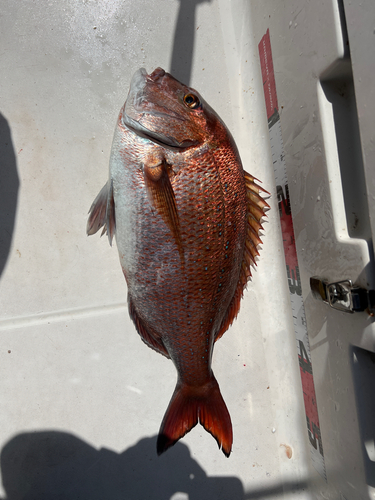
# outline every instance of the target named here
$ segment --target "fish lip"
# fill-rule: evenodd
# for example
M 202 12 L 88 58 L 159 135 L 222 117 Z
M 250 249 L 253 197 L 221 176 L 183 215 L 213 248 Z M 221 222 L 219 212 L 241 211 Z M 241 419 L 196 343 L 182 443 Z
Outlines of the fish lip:
M 146 78 L 148 81 L 155 82 L 164 76 L 166 72 L 162 68 L 158 67 L 149 75 L 146 75 Z M 141 70 L 144 70 L 144 68 L 141 68 Z
M 139 68 L 133 75 L 130 85 L 130 92 L 132 92 L 136 89 L 142 90 L 144 86 L 145 82 L 148 77 L 150 77 L 147 72 L 145 68 Z
M 125 105 L 123 115 L 123 121 L 124 125 L 138 136 L 152 141 L 168 149 L 177 150 L 184 150 L 198 144 L 198 141 L 186 140 L 179 142 L 174 138 L 161 133 L 152 131 L 143 126 L 139 121 L 129 116 L 126 110 L 127 106 L 133 107 L 136 111 L 142 101 L 144 88 L 147 82 L 155 83 L 167 73 L 162 68 L 158 67 L 149 75 L 145 68 L 138 69 L 134 74 L 131 81 L 128 99 Z M 155 116 L 175 119 L 181 122 L 185 121 L 185 119 L 171 110 L 165 110 L 169 112 L 156 111 L 152 114 Z M 139 119 L 145 114 L 143 113 Z

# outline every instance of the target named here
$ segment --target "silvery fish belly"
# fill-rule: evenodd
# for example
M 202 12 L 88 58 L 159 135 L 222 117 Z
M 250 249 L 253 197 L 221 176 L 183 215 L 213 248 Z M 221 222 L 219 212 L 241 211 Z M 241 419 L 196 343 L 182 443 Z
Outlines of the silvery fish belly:
M 133 76 L 128 97 L 119 115 L 111 153 L 109 179 L 90 209 L 87 232 L 93 234 L 102 227 L 111 242 L 115 235 L 121 264 L 128 286 L 129 313 L 141 338 L 148 346 L 172 360 L 177 370 L 177 384 L 161 425 L 157 445 L 158 454 L 162 453 L 199 423 L 215 438 L 225 455 L 229 456 L 232 446 L 232 428 L 230 416 L 211 368 L 211 361 L 214 344 L 228 328 L 238 313 L 244 288 L 251 274 L 250 267 L 258 254 L 259 232 L 267 203 L 260 194 L 263 190 L 243 168 L 233 138 L 219 117 L 197 92 L 179 82 L 160 68 L 149 74 L 142 68 Z

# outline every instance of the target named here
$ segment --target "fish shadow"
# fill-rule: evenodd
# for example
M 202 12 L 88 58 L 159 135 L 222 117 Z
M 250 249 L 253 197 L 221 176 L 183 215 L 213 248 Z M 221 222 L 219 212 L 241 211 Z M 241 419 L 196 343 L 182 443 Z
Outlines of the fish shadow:
M 13 145 L 10 128 L 7 121 L 4 116 L 0 113 L 0 170 L 1 174 L 0 179 L 0 277 L 4 269 L 8 258 L 11 245 L 14 228 L 16 213 L 19 185 L 20 184 L 17 169 L 16 158 Z
M 1 471 L 7 500 L 123 500 L 171 500 L 184 499 L 195 500 L 243 500 L 245 497 L 242 482 L 236 477 L 209 477 L 197 462 L 192 458 L 188 447 L 180 442 L 159 458 L 156 454 L 156 436 L 142 439 L 137 443 L 120 454 L 104 448 L 98 450 L 74 435 L 56 431 L 45 431 L 19 434 L 6 443 L 1 453 Z

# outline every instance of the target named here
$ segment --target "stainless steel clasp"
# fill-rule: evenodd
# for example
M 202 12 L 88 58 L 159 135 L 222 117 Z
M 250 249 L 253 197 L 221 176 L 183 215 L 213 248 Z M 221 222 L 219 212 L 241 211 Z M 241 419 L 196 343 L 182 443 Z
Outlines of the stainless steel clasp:
M 345 312 L 353 313 L 353 302 L 351 293 L 353 284 L 351 280 L 343 280 L 343 281 L 331 283 L 327 285 L 327 292 L 328 302 L 331 307 L 338 310 Z
M 374 315 L 374 291 L 372 290 L 368 291 L 353 284 L 351 280 L 345 280 L 329 283 L 326 279 L 314 276 L 310 278 L 310 287 L 314 298 L 321 300 L 327 303 L 333 308 L 340 311 L 350 313 L 359 312 L 367 310 L 369 314 Z

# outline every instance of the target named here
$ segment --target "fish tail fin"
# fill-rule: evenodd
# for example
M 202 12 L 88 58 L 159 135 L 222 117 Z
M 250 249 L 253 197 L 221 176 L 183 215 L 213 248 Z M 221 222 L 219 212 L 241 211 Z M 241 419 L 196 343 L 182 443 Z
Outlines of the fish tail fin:
M 229 457 L 231 451 L 233 438 L 231 421 L 229 413 L 221 394 L 219 386 L 214 376 L 212 376 L 211 380 L 202 387 L 194 387 L 178 382 L 164 417 L 161 425 L 157 442 L 157 452 L 159 456 L 186 434 L 199 422 L 216 440 L 225 455 Z

